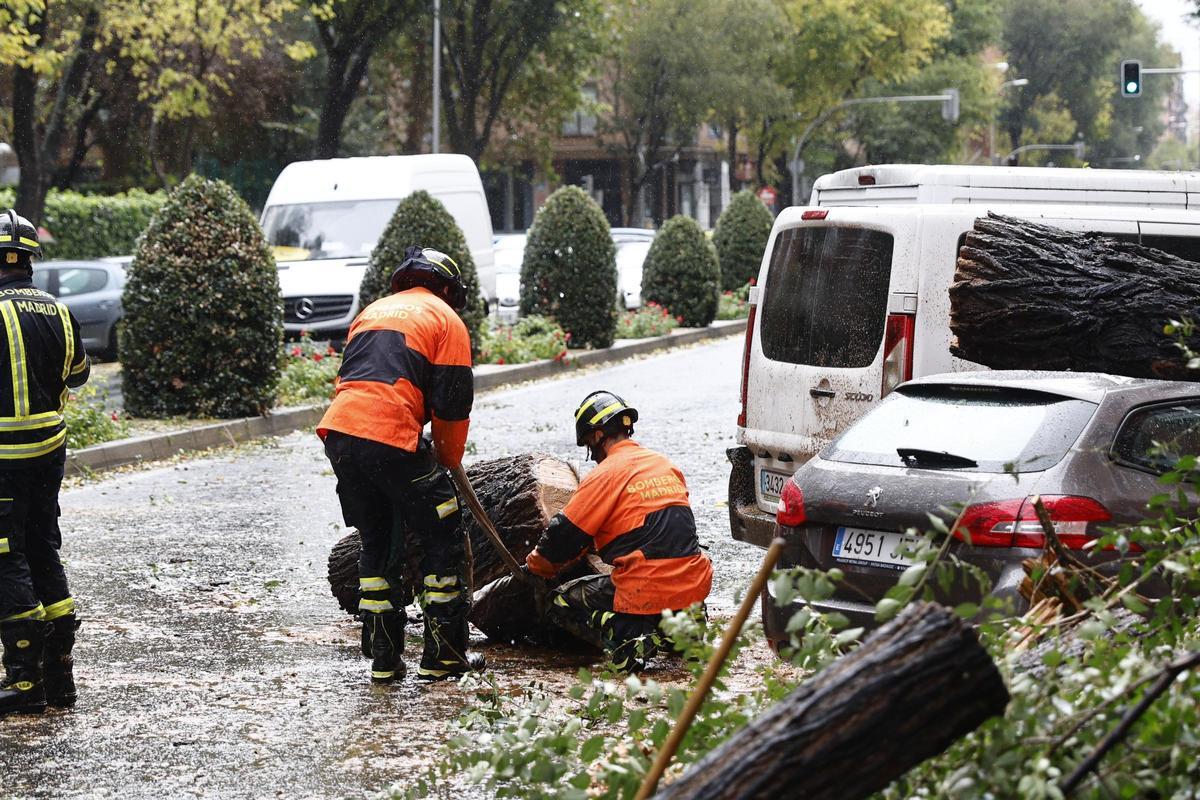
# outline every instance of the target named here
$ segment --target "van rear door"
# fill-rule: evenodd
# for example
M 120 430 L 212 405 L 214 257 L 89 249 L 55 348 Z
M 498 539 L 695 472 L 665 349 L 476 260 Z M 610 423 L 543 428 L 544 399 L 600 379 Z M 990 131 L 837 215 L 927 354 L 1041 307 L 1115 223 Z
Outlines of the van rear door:
M 755 454 L 756 494 L 760 509 L 773 512 L 784 479 L 879 399 L 888 370 L 890 387 L 902 381 L 911 368 L 913 320 L 916 309 L 916 271 L 914 247 L 919 235 L 920 215 L 909 209 L 897 209 L 881 215 L 877 209 L 838 208 L 830 209 L 789 209 L 780 219 L 759 281 L 758 308 L 747 377 L 746 425 L 740 438 Z

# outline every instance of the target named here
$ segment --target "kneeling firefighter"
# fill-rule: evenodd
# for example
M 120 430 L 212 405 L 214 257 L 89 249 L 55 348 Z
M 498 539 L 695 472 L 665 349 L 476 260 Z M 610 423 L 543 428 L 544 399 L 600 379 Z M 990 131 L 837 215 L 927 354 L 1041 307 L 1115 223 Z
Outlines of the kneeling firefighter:
M 525 563 L 531 573 L 550 579 L 586 551 L 593 548 L 614 569 L 611 575 L 584 576 L 555 588 L 547 610 L 552 622 L 605 648 L 617 669 L 640 670 L 659 645 L 658 626 L 663 610 L 680 611 L 705 600 L 711 588 L 712 565 L 700 549 L 684 476 L 670 460 L 630 439 L 639 413 L 614 393 L 600 390 L 586 396 L 574 415 L 577 442 L 598 465 L 582 482 L 562 512 L 555 516 Z
M 0 213 L 0 639 L 3 645 L 4 678 L 0 685 L 0 714 L 43 711 L 48 703 L 62 708 L 76 703 L 72 655 L 77 625 L 75 608 L 61 560 L 58 495 L 64 474 L 66 431 L 63 413 L 69 390 L 87 381 L 91 367 L 82 343 L 78 323 L 63 304 L 32 285 L 33 261 L 42 254 L 36 227 L 10 209 Z
M 337 479 L 337 489 L 345 523 L 361 531 L 360 583 L 364 654 L 372 659 L 371 680 L 386 683 L 404 677 L 403 578 L 414 564 L 420 573 L 413 577 L 424 618 L 424 649 L 418 670 L 420 680 L 442 680 L 484 667 L 482 656 L 467 654 L 469 597 L 458 497 L 447 470 L 462 463 L 473 399 L 470 335 L 456 312 L 464 308 L 468 298 L 458 265 L 448 256 L 435 250 L 410 247 L 389 281 L 392 294 L 371 304 L 359 314 L 350 328 L 332 404 L 317 427 Z M 432 447 L 422 434 L 426 423 L 431 423 Z

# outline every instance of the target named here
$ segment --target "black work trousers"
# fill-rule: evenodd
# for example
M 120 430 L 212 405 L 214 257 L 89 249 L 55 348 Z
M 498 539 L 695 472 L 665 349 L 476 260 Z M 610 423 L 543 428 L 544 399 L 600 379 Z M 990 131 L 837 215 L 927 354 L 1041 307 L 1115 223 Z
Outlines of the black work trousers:
M 643 615 L 614 611 L 615 587 L 610 575 L 588 575 L 564 583 L 554 590 L 548 612 L 549 618 L 562 628 L 608 652 L 613 665 L 620 669 L 630 669 L 644 663 L 656 653 L 663 643 L 658 626 L 661 615 Z
M 395 612 L 405 579 L 411 583 L 426 617 L 426 653 L 428 662 L 450 657 L 440 651 L 448 649 L 460 655 L 466 648 L 466 615 L 470 608 L 464 537 L 459 528 L 461 514 L 453 482 L 422 440 L 416 453 L 333 431 L 327 433 L 325 448 L 338 481 L 337 489 L 345 523 L 359 529 L 363 543 L 360 561 L 360 611 L 366 614 Z
M 28 618 L 41 619 L 50 615 L 61 616 L 74 610 L 68 583 L 59 555 L 61 534 L 58 523 L 59 512 L 58 495 L 64 474 L 65 452 L 64 448 L 29 465 L 0 469 L 0 621 Z

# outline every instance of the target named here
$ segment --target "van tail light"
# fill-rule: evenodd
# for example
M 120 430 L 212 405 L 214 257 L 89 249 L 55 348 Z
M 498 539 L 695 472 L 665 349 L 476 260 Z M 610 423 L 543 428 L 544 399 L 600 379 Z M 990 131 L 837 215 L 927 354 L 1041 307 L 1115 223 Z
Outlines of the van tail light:
M 795 527 L 801 525 L 806 521 L 803 492 L 794 479 L 790 478 L 784 482 L 776 514 L 776 521 L 780 526 Z
M 746 325 L 741 370 L 740 397 L 740 410 L 737 420 L 737 426 L 743 428 L 747 426 L 747 408 L 748 378 L 751 355 L 751 348 L 757 309 L 757 304 L 750 304 Z M 751 279 L 751 286 L 755 286 L 755 281 Z
M 890 391 L 903 382 L 911 379 L 913 374 L 913 356 L 915 333 L 915 316 L 911 314 L 896 314 L 887 314 L 885 331 L 883 373 L 880 397 L 886 396 Z
M 825 220 L 829 214 L 828 209 L 815 209 L 813 210 L 807 210 L 802 212 L 801 217 L 802 221 L 821 220 Z
M 1042 548 L 1046 545 L 1043 528 L 1037 517 L 1031 497 L 984 503 L 969 506 L 954 533 L 955 537 L 981 547 L 1015 547 Z M 1089 523 L 1111 521 L 1111 514 L 1102 504 L 1088 497 L 1076 496 L 1042 496 L 1042 501 L 1053 523 L 1055 531 L 1065 548 L 1082 551 L 1094 537 L 1087 533 Z

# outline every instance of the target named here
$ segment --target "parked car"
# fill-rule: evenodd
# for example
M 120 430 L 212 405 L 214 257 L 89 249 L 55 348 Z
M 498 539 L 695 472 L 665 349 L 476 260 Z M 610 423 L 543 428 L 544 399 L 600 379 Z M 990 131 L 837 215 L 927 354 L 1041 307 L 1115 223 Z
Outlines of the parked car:
M 959 246 L 977 218 L 993 211 L 1078 232 L 1093 231 L 1158 248 L 1189 260 L 1200 260 L 1200 217 L 1193 194 L 1200 198 L 1200 175 L 1135 171 L 901 165 L 857 168 L 821 178 L 814 193 L 821 207 L 788 208 L 777 217 L 751 298 L 742 369 L 741 406 L 736 435 L 740 448 L 730 451 L 729 509 L 732 537 L 766 547 L 772 538 L 779 483 L 762 483 L 762 472 L 788 475 L 908 378 L 982 367 L 950 355 L 949 296 Z
M 500 321 L 508 323 L 514 322 L 519 314 L 521 280 L 520 276 L 527 235 L 523 232 L 496 235 L 493 239 L 496 297 L 490 308 Z
M 653 241 L 632 239 L 616 242 L 616 262 L 618 274 L 618 296 L 620 304 L 626 309 L 637 309 L 642 305 L 641 290 L 644 262 Z
M 66 305 L 79 322 L 84 346 L 88 353 L 108 359 L 116 359 L 118 325 L 123 316 L 122 293 L 125 282 L 125 266 L 131 259 L 127 257 L 98 260 L 52 260 L 38 263 L 33 272 L 33 282 L 36 287 L 53 295 Z
M 321 338 L 343 338 L 359 310 L 358 292 L 371 252 L 402 198 L 422 189 L 443 203 L 462 230 L 476 266 L 482 295 L 491 303 L 495 298 L 491 220 L 476 164 L 468 156 L 448 154 L 330 159 L 290 163 L 275 180 L 260 219 L 268 242 L 274 248 L 284 303 L 285 331 L 294 335 L 306 330 Z
M 1026 610 L 1017 589 L 1024 574 L 1020 561 L 1039 555 L 1045 539 L 1029 498 L 1040 494 L 1063 544 L 1100 569 L 1112 569 L 1121 556 L 1116 550 L 1092 551 L 1087 544 L 1111 525 L 1142 521 L 1149 499 L 1163 490 L 1157 478 L 1174 467 L 1182 455 L 1200 453 L 1200 383 L 1135 379 L 1088 373 L 981 371 L 932 376 L 903 384 L 792 475 L 767 471 L 759 479 L 781 495 L 775 531 L 788 542 L 782 565 L 843 570 L 847 580 L 831 600 L 814 604 L 818 610 L 842 612 L 855 625 L 873 626 L 875 606 L 910 562 L 911 529 L 928 529 L 927 515 L 960 503 L 967 506 L 950 553 L 993 579 L 993 596 L 1011 599 L 1017 612 Z M 786 641 L 785 626 L 795 608 L 779 609 L 768 589 L 763 598 L 764 625 L 771 641 Z M 956 583 L 944 603 L 979 602 L 973 586 Z

